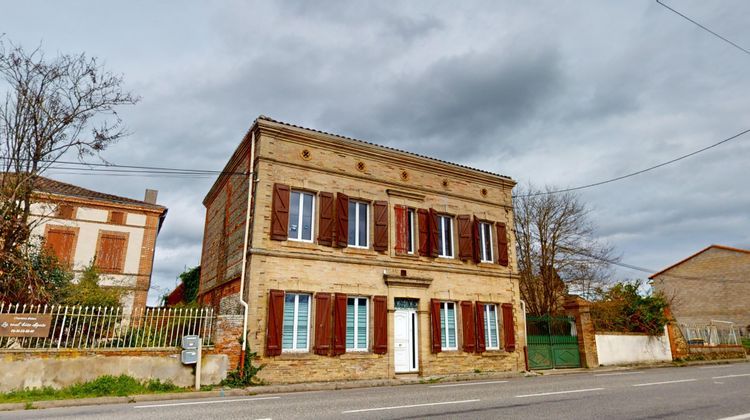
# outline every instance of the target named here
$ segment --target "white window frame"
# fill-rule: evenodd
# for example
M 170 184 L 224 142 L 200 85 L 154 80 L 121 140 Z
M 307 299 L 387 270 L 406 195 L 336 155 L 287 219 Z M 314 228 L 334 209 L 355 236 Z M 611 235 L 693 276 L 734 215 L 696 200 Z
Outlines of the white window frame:
M 299 190 L 292 190 L 290 193 L 290 202 L 293 193 L 299 193 L 299 202 L 298 204 L 299 212 L 297 223 L 297 237 L 290 237 L 291 229 L 288 229 L 288 240 L 293 241 L 312 243 L 315 237 L 315 228 L 316 196 L 310 192 Z M 311 210 L 312 208 L 311 221 L 311 235 L 310 239 L 302 239 L 302 232 L 303 210 L 304 196 L 309 195 L 312 199 L 312 203 Z
M 355 234 L 354 240 L 354 244 L 348 243 L 347 242 L 347 246 L 353 248 L 368 249 L 370 244 L 369 242 L 370 222 L 370 216 L 371 212 L 370 207 L 370 203 L 365 201 L 355 200 L 351 200 L 349 201 L 355 203 L 355 215 L 349 214 L 348 223 L 355 223 L 354 235 Z M 364 205 L 367 209 L 367 219 L 365 225 L 365 237 L 366 241 L 364 246 L 358 245 L 360 237 L 359 226 L 359 221 L 360 205 Z
M 486 344 L 486 349 L 491 350 L 500 350 L 500 341 L 499 318 L 499 313 L 498 308 L 496 304 L 485 304 L 484 309 L 484 324 L 483 328 L 485 328 L 486 334 L 485 340 Z M 490 311 L 489 307 L 493 307 L 495 312 L 495 330 L 496 334 L 495 339 L 495 346 L 490 345 L 491 341 L 490 332 L 491 334 L 490 321 L 490 316 L 489 318 Z
M 441 246 L 438 252 L 438 257 L 443 258 L 454 258 L 455 253 L 454 234 L 454 228 L 453 217 L 446 215 L 438 215 L 438 225 L 440 241 Z M 443 236 L 445 231 L 445 225 L 446 221 L 450 222 L 450 234 L 451 254 L 447 256 L 446 247 L 447 242 Z
M 294 301 L 292 343 L 292 348 L 288 349 L 284 349 L 282 344 L 282 352 L 298 353 L 303 352 L 308 352 L 310 344 L 310 329 L 311 319 L 310 319 L 312 303 L 312 295 L 304 293 L 288 293 L 285 295 L 294 295 L 295 297 Z M 306 336 L 306 347 L 304 348 L 297 347 L 297 335 L 299 331 L 298 319 L 299 311 L 299 297 L 303 295 L 308 296 L 307 315 L 308 323 L 307 321 Z M 283 327 L 282 329 L 282 342 L 283 344 Z
M 457 306 L 456 302 L 450 301 L 443 301 L 440 303 L 445 315 L 444 319 L 442 323 L 445 330 L 446 335 L 445 340 L 446 345 L 447 346 L 443 347 L 441 342 L 441 350 L 446 351 L 451 351 L 458 350 L 458 338 L 457 317 L 458 319 L 457 310 Z M 455 335 L 454 340 L 455 344 L 454 348 L 449 345 L 450 341 L 448 336 L 450 331 L 448 327 L 449 323 L 448 318 L 448 305 L 453 303 L 454 317 L 454 331 L 453 329 Z
M 415 209 L 411 208 L 407 208 L 407 254 L 414 255 L 416 246 L 415 247 L 416 219 L 416 213 Z M 410 236 L 412 240 L 408 240 Z
M 354 334 L 353 341 L 354 347 L 352 348 L 347 347 L 345 351 L 358 352 L 364 352 L 368 351 L 369 347 L 369 298 L 362 296 L 347 296 L 347 308 L 348 306 L 348 299 L 355 299 L 354 311 Z M 358 316 L 359 312 L 358 311 L 359 305 L 355 303 L 360 299 L 363 299 L 365 302 L 365 331 L 364 331 L 366 339 L 364 348 L 358 348 Z
M 491 263 L 494 261 L 492 235 L 492 224 L 485 222 L 480 222 L 479 230 L 480 236 L 480 262 Z M 489 249 L 489 259 L 485 253 L 485 249 Z M 487 233 L 489 233 L 489 237 L 486 236 L 485 231 L 485 225 L 487 228 Z

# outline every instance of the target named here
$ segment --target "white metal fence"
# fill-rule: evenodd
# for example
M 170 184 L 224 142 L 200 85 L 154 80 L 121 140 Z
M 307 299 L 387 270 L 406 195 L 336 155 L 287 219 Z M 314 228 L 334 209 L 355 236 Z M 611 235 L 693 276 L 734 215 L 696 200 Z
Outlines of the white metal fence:
M 707 324 L 681 324 L 680 326 L 684 336 L 689 345 L 702 345 L 706 346 L 729 345 L 739 345 L 739 334 L 733 322 L 713 320 Z
M 30 314 L 51 316 L 49 332 L 43 337 L 14 337 L 0 336 L 0 351 L 29 349 L 48 350 L 84 350 L 88 351 L 122 349 L 163 349 L 179 347 L 182 335 L 198 335 L 202 340 L 203 346 L 212 345 L 212 335 L 215 322 L 213 308 L 154 308 L 136 309 L 126 314 L 121 307 L 94 307 L 51 305 L 32 305 L 0 303 L 0 315 L 9 314 Z

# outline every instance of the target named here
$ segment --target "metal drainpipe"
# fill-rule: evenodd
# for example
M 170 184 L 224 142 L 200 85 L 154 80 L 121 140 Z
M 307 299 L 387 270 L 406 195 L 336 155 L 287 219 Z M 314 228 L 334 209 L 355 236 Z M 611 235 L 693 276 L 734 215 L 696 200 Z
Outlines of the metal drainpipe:
M 254 131 L 251 135 L 250 166 L 250 170 L 248 176 L 248 194 L 243 249 L 243 254 L 240 289 L 240 303 L 243 307 L 243 315 L 242 344 L 240 358 L 240 364 L 244 369 L 244 361 L 247 339 L 247 319 L 249 306 L 244 297 L 244 287 L 246 280 L 247 273 L 246 271 L 248 243 L 250 226 L 250 215 L 254 181 L 254 165 L 255 143 L 255 135 Z
M 527 333 L 526 310 L 526 304 L 524 300 L 520 300 L 523 312 L 523 324 L 524 332 L 523 330 L 524 342 L 524 354 L 526 369 L 528 372 L 528 340 Z

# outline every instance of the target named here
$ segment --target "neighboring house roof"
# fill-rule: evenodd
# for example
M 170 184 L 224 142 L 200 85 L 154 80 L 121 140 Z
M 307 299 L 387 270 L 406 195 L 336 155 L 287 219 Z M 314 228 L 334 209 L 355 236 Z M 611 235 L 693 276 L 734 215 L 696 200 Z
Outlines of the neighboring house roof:
M 455 166 L 466 169 L 468 169 L 512 180 L 509 176 L 504 175 L 455 163 L 415 153 L 382 145 L 361 140 L 341 135 L 310 128 L 288 123 L 271 118 L 261 114 L 257 119 L 264 120 L 296 128 L 319 133 L 351 141 L 369 145 L 392 151 L 403 153 L 422 158 Z
M 166 207 L 156 204 L 150 203 L 143 201 L 99 192 L 40 176 L 37 180 L 35 190 L 40 192 L 62 196 L 87 199 L 118 204 L 132 205 L 155 210 L 163 212 L 166 211 Z
M 652 279 L 670 270 L 707 251 L 713 248 L 742 253 L 750 254 L 750 250 L 748 250 L 720 245 L 713 244 L 670 266 L 648 277 Z

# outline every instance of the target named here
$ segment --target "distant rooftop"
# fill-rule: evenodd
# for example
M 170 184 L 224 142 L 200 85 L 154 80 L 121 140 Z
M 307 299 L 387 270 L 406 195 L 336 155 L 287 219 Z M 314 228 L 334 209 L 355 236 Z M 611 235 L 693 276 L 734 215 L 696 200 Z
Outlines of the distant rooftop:
M 81 198 L 120 204 L 132 205 L 157 210 L 166 210 L 166 207 L 157 204 L 149 203 L 145 201 L 128 198 L 105 193 L 99 192 L 40 176 L 34 189 L 41 192 L 63 196 Z

